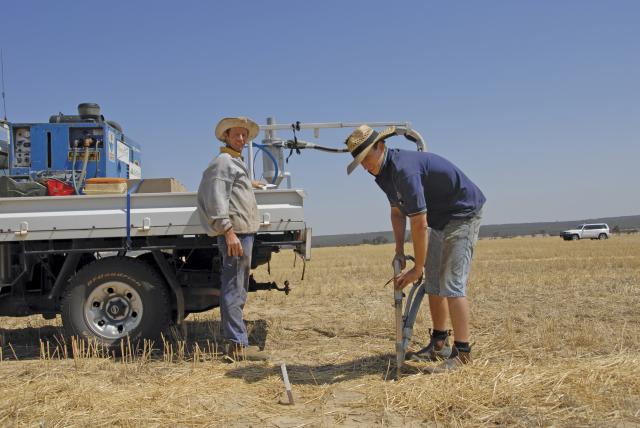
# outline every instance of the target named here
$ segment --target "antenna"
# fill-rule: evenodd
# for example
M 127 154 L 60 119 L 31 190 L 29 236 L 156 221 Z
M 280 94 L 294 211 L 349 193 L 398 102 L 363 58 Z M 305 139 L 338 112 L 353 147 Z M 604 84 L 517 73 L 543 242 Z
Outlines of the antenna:
M 3 52 L 0 48 L 0 65 L 1 73 L 2 93 L 3 109 L 4 115 L 4 119 L 5 123 L 7 121 L 6 102 L 5 94 L 4 77 L 4 67 L 3 56 Z

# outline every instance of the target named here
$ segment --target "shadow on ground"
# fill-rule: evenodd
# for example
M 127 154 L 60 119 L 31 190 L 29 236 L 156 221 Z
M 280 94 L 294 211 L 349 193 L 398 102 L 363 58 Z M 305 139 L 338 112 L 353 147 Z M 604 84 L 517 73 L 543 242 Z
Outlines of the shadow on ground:
M 377 375 L 382 379 L 393 379 L 395 374 L 395 354 L 380 354 L 356 359 L 338 364 L 326 364 L 316 365 L 310 364 L 286 365 L 291 384 L 313 385 L 332 384 L 358 379 L 366 376 Z M 281 368 L 279 364 L 269 367 L 256 365 L 237 367 L 226 372 L 226 376 L 241 379 L 248 383 L 259 382 L 270 376 L 281 376 Z M 403 375 L 423 373 L 419 368 L 405 365 L 403 369 Z
M 13 329 L 0 328 L 0 349 L 3 360 L 23 360 L 40 359 L 43 352 L 53 358 L 60 358 L 64 355 L 72 356 L 69 338 L 65 338 L 62 327 L 56 326 L 44 326 L 42 327 L 29 327 Z M 163 334 L 166 342 L 175 346 L 179 342 L 184 341 L 187 355 L 198 345 L 199 350 L 209 350 L 213 344 L 215 349 L 221 349 L 223 341 L 220 332 L 220 322 L 216 320 L 212 321 L 190 321 L 186 320 L 186 339 L 174 326 Z M 250 344 L 264 349 L 268 335 L 267 322 L 263 319 L 251 321 L 246 321 Z M 153 357 L 162 359 L 163 344 L 161 340 L 153 343 L 154 352 Z M 111 348 L 117 352 L 121 347 L 117 344 Z M 138 343 L 137 350 L 141 350 L 143 345 Z
M 221 345 L 223 342 L 219 320 L 212 320 L 210 321 L 186 321 L 187 334 L 186 339 L 187 344 L 197 344 L 201 347 L 212 342 Z M 249 338 L 249 344 L 253 346 L 257 346 L 261 349 L 265 349 L 268 333 L 267 322 L 262 319 L 250 321 L 245 320 Z M 173 331 L 172 340 L 177 341 L 182 336 Z

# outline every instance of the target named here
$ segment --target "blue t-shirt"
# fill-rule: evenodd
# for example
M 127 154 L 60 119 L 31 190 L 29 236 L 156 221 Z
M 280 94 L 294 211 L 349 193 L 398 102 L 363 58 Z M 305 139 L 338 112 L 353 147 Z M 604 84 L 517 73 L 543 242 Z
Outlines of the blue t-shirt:
M 395 149 L 388 149 L 380 171 L 375 180 L 378 185 L 385 193 L 391 205 L 398 208 L 407 216 L 412 216 L 426 212 L 429 226 L 437 230 L 442 230 L 451 219 L 470 218 L 477 214 L 481 209 L 486 200 L 480 189 L 456 166 L 442 157 L 428 152 L 418 152 Z

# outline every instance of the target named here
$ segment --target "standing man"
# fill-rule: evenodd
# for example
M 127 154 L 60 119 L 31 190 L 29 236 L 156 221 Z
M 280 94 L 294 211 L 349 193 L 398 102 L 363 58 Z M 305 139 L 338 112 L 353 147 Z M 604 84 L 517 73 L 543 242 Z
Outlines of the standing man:
M 259 132 L 258 124 L 245 117 L 223 118 L 216 126 L 215 136 L 226 145 L 220 149 L 220 153 L 208 166 L 204 172 L 198 189 L 197 200 L 201 222 L 209 236 L 216 236 L 222 260 L 220 306 L 222 333 L 225 340 L 225 360 L 234 361 L 241 359 L 265 359 L 261 352 L 249 347 L 247 329 L 243 319 L 243 309 L 247 298 L 253 243 L 260 224 L 257 205 L 253 189 L 259 187 L 259 183 L 251 181 L 249 172 L 243 161 L 242 151 L 247 142 L 254 139 Z
M 396 289 L 401 289 L 425 276 L 425 289 L 428 295 L 433 327 L 428 345 L 417 352 L 407 354 L 408 359 L 423 361 L 444 360 L 437 371 L 449 370 L 471 361 L 470 334 L 469 329 L 470 311 L 466 293 L 466 288 L 474 247 L 477 240 L 485 197 L 479 188 L 458 168 L 447 160 L 433 153 L 417 152 L 386 148 L 384 140 L 395 134 L 395 128 L 391 127 L 379 133 L 366 125 L 362 125 L 349 136 L 346 143 L 354 159 L 347 169 L 348 175 L 360 164 L 375 177 L 376 182 L 386 195 L 390 203 L 390 212 L 395 241 L 395 260 L 400 259 L 403 272 L 396 277 L 394 282 Z M 407 216 L 409 218 L 415 261 L 414 267 L 405 271 L 404 242 Z M 455 340 L 452 348 L 448 341 L 449 334 L 446 324 L 450 316 Z

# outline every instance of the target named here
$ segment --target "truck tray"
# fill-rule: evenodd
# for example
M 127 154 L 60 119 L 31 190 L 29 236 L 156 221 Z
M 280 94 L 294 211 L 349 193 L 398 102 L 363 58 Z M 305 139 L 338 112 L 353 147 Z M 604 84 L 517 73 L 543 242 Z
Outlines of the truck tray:
M 195 192 L 183 193 L 151 193 L 131 194 L 130 199 L 130 210 L 127 210 L 127 195 L 87 195 L 56 197 L 40 197 L 0 198 L 0 242 L 89 238 L 127 237 L 127 212 L 130 217 L 130 233 L 131 237 L 142 236 L 192 235 L 206 233 L 200 224 Z M 305 229 L 303 208 L 304 190 L 277 189 L 279 190 L 255 190 L 261 221 L 260 233 L 292 231 Z

